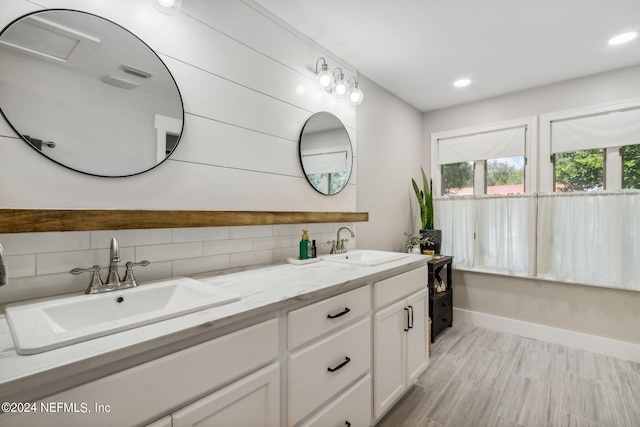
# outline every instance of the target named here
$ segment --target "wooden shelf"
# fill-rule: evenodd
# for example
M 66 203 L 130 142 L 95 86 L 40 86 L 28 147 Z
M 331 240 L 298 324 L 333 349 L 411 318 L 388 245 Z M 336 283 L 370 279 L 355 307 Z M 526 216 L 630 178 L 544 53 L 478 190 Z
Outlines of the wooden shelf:
M 255 211 L 218 211 L 184 210 L 68 210 L 46 209 L 0 209 L 0 233 L 48 232 L 55 231 L 75 231 L 174 228 L 256 225 L 291 224 L 346 222 L 368 222 L 368 212 L 293 212 Z

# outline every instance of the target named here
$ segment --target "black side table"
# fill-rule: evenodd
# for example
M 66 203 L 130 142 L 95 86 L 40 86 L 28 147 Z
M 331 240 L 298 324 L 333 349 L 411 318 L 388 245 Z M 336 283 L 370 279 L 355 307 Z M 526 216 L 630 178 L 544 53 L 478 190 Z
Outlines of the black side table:
M 431 340 L 432 344 L 437 336 L 447 327 L 451 327 L 453 323 L 452 286 L 452 264 L 453 256 L 441 256 L 428 261 L 428 268 L 429 304 L 429 314 L 432 320 Z M 435 292 L 436 284 L 442 283 L 442 279 L 439 275 L 446 266 L 446 290 L 442 292 Z

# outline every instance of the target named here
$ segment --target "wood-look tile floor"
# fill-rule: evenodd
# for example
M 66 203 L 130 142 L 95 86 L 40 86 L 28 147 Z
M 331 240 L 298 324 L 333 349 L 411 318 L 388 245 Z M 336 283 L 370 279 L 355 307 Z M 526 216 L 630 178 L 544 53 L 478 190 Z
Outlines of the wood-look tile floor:
M 439 336 L 434 344 L 429 367 L 410 391 L 376 426 L 380 427 L 522 427 L 640 427 L 640 364 L 566 347 L 477 327 L 455 321 L 453 326 Z

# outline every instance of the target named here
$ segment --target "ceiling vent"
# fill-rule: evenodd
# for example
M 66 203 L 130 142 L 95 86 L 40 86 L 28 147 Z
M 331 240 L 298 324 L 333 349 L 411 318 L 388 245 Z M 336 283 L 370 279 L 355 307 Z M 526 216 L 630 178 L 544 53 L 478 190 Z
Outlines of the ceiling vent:
M 142 70 L 123 64 L 122 68 L 126 73 L 145 79 L 151 78 L 152 74 Z

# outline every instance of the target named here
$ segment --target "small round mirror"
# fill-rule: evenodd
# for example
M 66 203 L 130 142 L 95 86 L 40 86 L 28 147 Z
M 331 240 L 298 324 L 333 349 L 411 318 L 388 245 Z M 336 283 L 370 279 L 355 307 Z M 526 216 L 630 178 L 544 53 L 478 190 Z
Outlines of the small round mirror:
M 0 111 L 17 134 L 42 155 L 68 168 L 91 175 L 114 177 L 134 175 L 149 170 L 165 160 L 177 145 L 183 128 L 184 114 L 181 96 L 173 77 L 158 55 L 140 39 L 124 28 L 99 16 L 72 10 L 51 9 L 28 14 L 13 21 L 0 34 Z
M 302 168 L 307 179 L 314 189 L 325 195 L 335 195 L 345 188 L 351 175 L 353 158 L 351 142 L 347 130 L 341 121 L 333 114 L 326 112 L 319 112 L 312 115 L 304 125 L 300 138 L 299 151 Z

